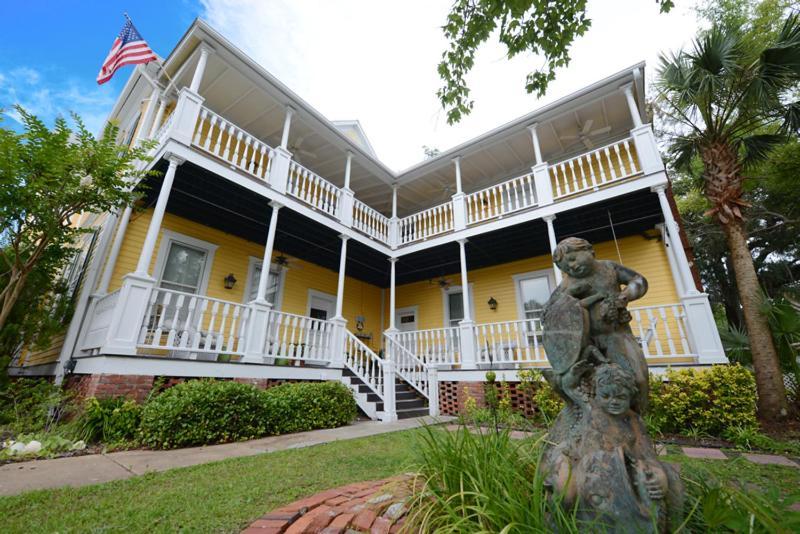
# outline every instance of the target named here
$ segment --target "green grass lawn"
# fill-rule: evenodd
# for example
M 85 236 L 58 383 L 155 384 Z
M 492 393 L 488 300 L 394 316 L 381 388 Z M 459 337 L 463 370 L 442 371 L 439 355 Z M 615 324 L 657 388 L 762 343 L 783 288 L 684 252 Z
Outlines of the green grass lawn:
M 414 469 L 420 430 L 406 431 L 236 459 L 142 476 L 127 480 L 80 488 L 36 491 L 17 496 L 0 498 L 0 532 L 149 532 L 236 532 L 271 509 L 323 490 L 357 481 L 379 479 Z M 742 458 L 725 461 L 700 461 L 672 455 L 666 459 L 680 463 L 685 474 L 703 472 L 727 480 L 734 480 L 750 489 L 776 487 L 789 493 L 800 487 L 800 469 L 755 465 Z

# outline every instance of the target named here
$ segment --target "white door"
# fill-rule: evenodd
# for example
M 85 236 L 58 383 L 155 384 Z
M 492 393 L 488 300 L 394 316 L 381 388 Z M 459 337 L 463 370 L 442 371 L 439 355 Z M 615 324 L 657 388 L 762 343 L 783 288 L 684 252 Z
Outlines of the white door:
M 418 315 L 417 310 L 418 306 L 413 306 L 396 310 L 395 324 L 399 331 L 405 332 L 417 330 Z
M 308 309 L 308 316 L 316 319 L 329 320 L 335 315 L 336 297 L 332 295 L 312 290 L 309 290 Z

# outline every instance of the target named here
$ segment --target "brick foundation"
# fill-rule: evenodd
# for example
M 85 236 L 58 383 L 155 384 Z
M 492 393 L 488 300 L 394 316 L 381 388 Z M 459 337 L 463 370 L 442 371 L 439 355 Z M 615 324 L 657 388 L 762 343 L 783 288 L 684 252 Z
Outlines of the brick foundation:
M 132 399 L 140 403 L 145 401 L 152 390 L 157 387 L 157 394 L 176 385 L 197 378 L 175 377 L 159 377 L 146 375 L 92 374 L 94 375 L 70 375 L 65 380 L 65 388 L 75 393 L 77 399 L 83 399 L 91 397 L 104 398 L 124 396 Z M 303 382 L 305 380 L 285 379 L 234 378 L 233 381 L 252 385 L 262 389 L 267 389 L 281 384 Z
M 468 399 L 474 399 L 477 407 L 482 408 L 486 407 L 485 401 L 484 382 L 448 381 L 443 381 L 439 383 L 440 414 L 445 415 L 459 415 L 465 413 Z M 534 415 L 535 406 L 531 398 L 520 386 L 520 382 L 508 382 L 502 383 L 498 382 L 498 387 L 506 387 L 511 403 L 512 409 L 528 416 Z

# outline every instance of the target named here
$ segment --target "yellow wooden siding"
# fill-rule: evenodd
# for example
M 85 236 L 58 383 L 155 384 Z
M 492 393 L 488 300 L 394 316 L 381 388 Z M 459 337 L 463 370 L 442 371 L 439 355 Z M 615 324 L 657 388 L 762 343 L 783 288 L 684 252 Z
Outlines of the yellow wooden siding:
M 243 302 L 250 256 L 258 258 L 263 257 L 263 245 L 246 240 L 183 218 L 166 213 L 161 228 L 218 245 L 210 271 L 207 295 L 211 297 L 236 302 Z M 290 313 L 306 315 L 309 289 L 336 295 L 338 274 L 331 270 L 294 258 L 286 273 L 281 310 Z M 343 315 L 348 321 L 348 328 L 356 333 L 356 316 L 365 316 L 365 333 L 373 332 L 371 346 L 376 349 L 380 344 L 380 287 L 347 277 L 345 281 L 345 296 L 343 304 Z M 138 258 L 153 211 L 148 209 L 133 216 L 129 224 L 111 280 L 110 291 L 119 288 L 124 275 L 135 270 Z M 238 282 L 232 290 L 225 289 L 223 280 L 228 273 L 233 273 Z M 157 277 L 160 273 L 153 272 L 161 241 L 160 234 L 149 270 L 150 274 Z M 273 256 L 279 255 L 280 251 L 275 250 Z
M 519 316 L 514 275 L 553 268 L 549 254 L 470 271 L 467 276 L 472 287 L 474 299 L 475 321 L 481 323 L 520 320 Z M 644 306 L 675 303 L 679 301 L 663 243 L 656 240 L 648 240 L 640 236 L 633 236 L 618 240 L 623 264 L 640 273 L 648 280 L 650 288 L 645 297 L 634 302 L 631 306 Z M 427 281 L 397 286 L 397 308 L 419 306 L 418 329 L 439 328 L 444 326 L 444 303 L 441 288 Z M 614 241 L 595 244 L 596 258 L 619 262 Z M 459 271 L 445 276 L 454 285 L 460 285 L 461 281 Z M 487 303 L 492 296 L 498 303 L 497 310 L 491 311 Z
M 57 361 L 64 342 L 65 333 L 54 335 L 48 348 L 30 350 L 27 348 L 23 348 L 19 361 L 20 366 L 31 366 L 51 363 Z

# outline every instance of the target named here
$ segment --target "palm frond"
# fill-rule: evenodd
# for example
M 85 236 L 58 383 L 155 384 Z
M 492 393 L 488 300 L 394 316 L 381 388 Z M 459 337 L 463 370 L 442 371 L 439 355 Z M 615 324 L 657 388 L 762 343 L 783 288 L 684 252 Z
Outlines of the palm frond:
M 691 174 L 693 160 L 699 153 L 699 138 L 695 135 L 688 135 L 677 137 L 673 139 L 669 148 L 669 154 L 674 168 L 679 171 Z
M 797 135 L 800 131 L 800 101 L 795 101 L 786 105 L 783 111 L 782 116 L 781 132 L 785 134 L 793 134 Z
M 741 142 L 743 150 L 742 163 L 745 167 L 748 167 L 765 160 L 775 146 L 787 140 L 786 136 L 779 134 L 756 134 L 742 138 Z

